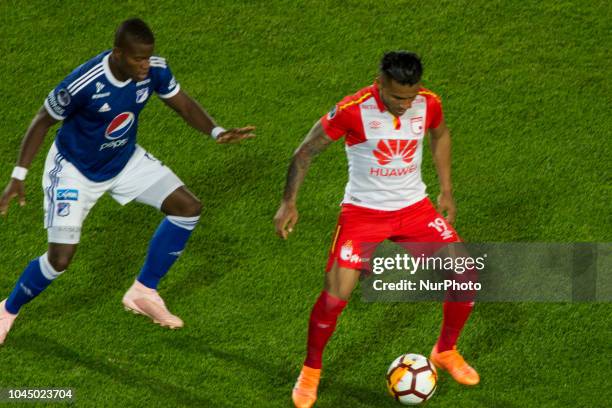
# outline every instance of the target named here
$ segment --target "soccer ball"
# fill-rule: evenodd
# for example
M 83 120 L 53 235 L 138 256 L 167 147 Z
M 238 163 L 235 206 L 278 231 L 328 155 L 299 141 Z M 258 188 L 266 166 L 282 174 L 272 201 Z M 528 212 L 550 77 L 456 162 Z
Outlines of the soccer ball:
M 417 354 L 404 354 L 393 361 L 387 372 L 386 379 L 388 389 L 392 396 L 403 405 L 417 405 L 431 398 L 435 391 L 437 386 L 437 373 L 433 364 L 424 356 Z

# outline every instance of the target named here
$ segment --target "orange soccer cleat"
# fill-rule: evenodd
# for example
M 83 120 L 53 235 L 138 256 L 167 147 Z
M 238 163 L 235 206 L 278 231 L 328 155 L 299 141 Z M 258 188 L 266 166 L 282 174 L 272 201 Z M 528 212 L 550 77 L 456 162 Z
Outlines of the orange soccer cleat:
M 317 398 L 317 391 L 322 369 L 314 369 L 304 365 L 293 389 L 292 398 L 294 404 L 296 408 L 309 408 L 313 406 Z
M 477 385 L 481 379 L 475 369 L 468 364 L 454 346 L 452 350 L 441 352 L 437 352 L 437 348 L 435 345 L 430 355 L 430 359 L 437 368 L 445 370 L 459 383 L 465 385 Z
M 164 327 L 175 329 L 183 327 L 183 322 L 179 317 L 172 314 L 167 308 L 163 300 L 155 289 L 148 288 L 136 280 L 131 288 L 125 293 L 122 301 L 125 309 L 134 313 L 144 315 L 152 319 L 154 323 L 158 324 Z
M 8 333 L 10 330 L 17 316 L 13 314 L 8 312 L 5 307 L 6 299 L 0 302 L 0 344 L 1 346 L 4 342 Z

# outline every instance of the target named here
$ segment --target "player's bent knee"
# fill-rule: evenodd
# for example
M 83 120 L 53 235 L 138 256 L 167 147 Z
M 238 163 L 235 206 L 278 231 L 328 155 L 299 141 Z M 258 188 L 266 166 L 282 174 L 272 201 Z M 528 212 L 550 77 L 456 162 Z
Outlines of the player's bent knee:
M 53 256 L 49 255 L 48 260 L 52 267 L 57 271 L 63 271 L 67 269 L 70 264 L 71 260 L 71 257 L 63 256 L 61 255 L 57 255 Z
M 188 201 L 181 204 L 180 207 L 170 212 L 172 213 L 168 215 L 172 215 L 180 217 L 200 217 L 202 210 L 202 205 L 200 201 L 196 198 L 190 198 Z
M 342 300 L 347 301 L 349 300 L 352 293 L 352 291 L 343 291 L 337 288 L 336 288 L 325 289 L 327 293 L 334 297 Z
M 199 217 L 201 214 L 203 206 L 199 199 L 183 186 L 175 191 L 165 199 L 161 206 L 161 210 L 168 215 L 172 216 L 187 217 Z
M 60 244 L 49 244 L 49 247 L 47 255 L 49 262 L 54 269 L 59 272 L 66 270 L 69 266 L 76 251 L 76 245 Z
M 360 271 L 353 269 L 341 267 L 336 263 L 335 263 L 327 274 L 325 282 L 325 290 L 331 295 L 345 301 L 349 300 L 354 289 L 359 279 Z
M 187 212 L 184 214 L 182 214 L 182 216 L 189 217 L 197 217 L 201 215 L 202 211 L 202 204 L 199 199 L 195 198 L 193 198 L 185 210 Z

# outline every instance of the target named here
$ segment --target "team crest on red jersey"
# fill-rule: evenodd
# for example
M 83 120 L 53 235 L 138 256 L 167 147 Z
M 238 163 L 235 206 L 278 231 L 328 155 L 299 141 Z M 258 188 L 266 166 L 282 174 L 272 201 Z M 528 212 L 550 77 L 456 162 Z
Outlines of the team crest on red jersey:
M 417 135 L 421 135 L 423 132 L 423 117 L 416 117 L 410 119 L 411 130 L 413 134 Z
M 347 240 L 341 248 L 340 257 L 342 260 L 347 261 L 353 263 L 358 263 L 362 261 L 358 253 L 356 253 L 356 249 L 353 244 L 352 240 Z
M 412 162 L 415 153 L 418 145 L 418 140 L 399 140 L 393 139 L 391 140 L 380 140 L 375 151 L 373 151 L 374 156 L 376 157 L 380 165 L 386 165 L 397 159 L 401 159 L 403 162 L 408 164 Z

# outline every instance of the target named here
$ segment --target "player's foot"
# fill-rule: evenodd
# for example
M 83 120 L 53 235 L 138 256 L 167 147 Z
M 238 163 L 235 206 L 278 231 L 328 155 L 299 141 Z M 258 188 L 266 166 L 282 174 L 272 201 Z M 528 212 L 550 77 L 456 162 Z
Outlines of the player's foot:
M 466 363 L 464 359 L 454 346 L 452 350 L 441 352 L 437 352 L 437 346 L 434 346 L 430 358 L 436 367 L 448 371 L 451 376 L 459 383 L 465 385 L 475 385 L 479 383 L 480 378 L 476 370 Z
M 292 395 L 292 399 L 296 408 L 309 408 L 313 406 L 317 398 L 317 390 L 321 373 L 321 369 L 314 369 L 304 365 L 293 389 Z
M 136 280 L 129 290 L 125 294 L 122 301 L 125 309 L 134 313 L 147 316 L 152 319 L 154 323 L 161 325 L 163 327 L 167 327 L 174 329 L 183 327 L 183 322 L 179 317 L 172 314 L 167 308 L 163 300 L 155 289 L 148 288 Z
M 5 307 L 6 299 L 0 302 L 0 346 L 4 343 L 5 339 L 13 324 L 15 319 L 16 319 L 17 315 L 8 312 Z

